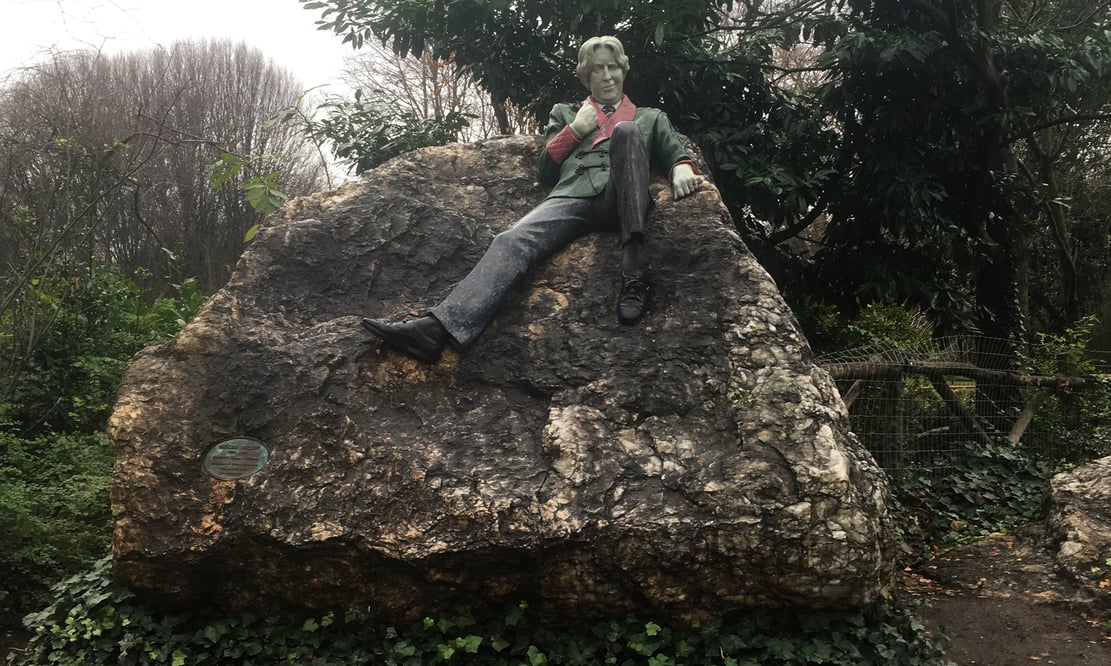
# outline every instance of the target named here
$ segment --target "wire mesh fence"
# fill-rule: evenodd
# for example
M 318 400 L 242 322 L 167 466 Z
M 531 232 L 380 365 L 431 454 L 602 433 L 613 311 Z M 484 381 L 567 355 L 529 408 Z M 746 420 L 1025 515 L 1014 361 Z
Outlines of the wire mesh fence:
M 889 473 L 956 465 L 969 458 L 975 449 L 1002 443 L 1049 461 L 1066 460 L 1078 462 L 1111 453 L 1111 392 L 1107 378 L 1111 370 L 1111 352 L 1096 352 L 1065 344 L 1037 346 L 1023 355 L 1011 341 L 972 336 L 939 338 L 913 345 L 864 347 L 820 356 L 817 363 L 832 374 L 850 411 L 852 429 Z

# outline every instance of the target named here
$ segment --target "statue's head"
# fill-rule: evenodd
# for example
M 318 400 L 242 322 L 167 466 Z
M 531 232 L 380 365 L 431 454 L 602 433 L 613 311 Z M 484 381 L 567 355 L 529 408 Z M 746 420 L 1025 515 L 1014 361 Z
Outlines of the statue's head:
M 621 42 L 615 36 L 599 36 L 590 38 L 580 47 L 578 59 L 577 73 L 584 86 L 589 89 L 593 98 L 602 104 L 615 104 L 622 99 L 624 79 L 629 69 L 629 62 Z

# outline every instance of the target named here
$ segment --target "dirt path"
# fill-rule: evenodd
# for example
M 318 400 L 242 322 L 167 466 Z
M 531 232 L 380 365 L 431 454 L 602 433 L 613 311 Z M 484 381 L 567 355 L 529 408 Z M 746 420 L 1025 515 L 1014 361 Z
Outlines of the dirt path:
M 1036 664 L 1111 666 L 1111 611 L 1098 612 L 1075 586 L 1055 575 L 1051 560 L 1040 544 L 1040 529 L 1032 525 L 1010 534 L 995 534 L 935 558 L 918 569 L 903 573 L 904 591 L 927 602 L 918 612 L 932 629 L 941 629 L 949 638 L 947 657 L 960 666 L 1012 666 Z

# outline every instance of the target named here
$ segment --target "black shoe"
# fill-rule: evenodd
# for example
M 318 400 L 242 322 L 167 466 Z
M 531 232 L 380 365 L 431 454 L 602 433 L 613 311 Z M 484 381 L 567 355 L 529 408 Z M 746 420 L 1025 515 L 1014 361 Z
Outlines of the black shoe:
M 650 299 L 650 286 L 642 272 L 627 274 L 622 272 L 622 287 L 617 306 L 618 319 L 622 324 L 630 325 L 636 322 L 648 307 Z
M 388 346 L 404 353 L 419 361 L 434 365 L 439 359 L 447 341 L 448 335 L 446 330 L 438 320 L 431 316 L 425 316 L 418 319 L 400 323 L 394 323 L 366 318 L 362 319 L 362 325 L 379 338 Z

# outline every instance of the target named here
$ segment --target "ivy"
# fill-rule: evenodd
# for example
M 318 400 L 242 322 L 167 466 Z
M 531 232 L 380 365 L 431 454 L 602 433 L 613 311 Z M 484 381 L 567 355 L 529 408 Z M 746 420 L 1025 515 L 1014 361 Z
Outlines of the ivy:
M 631 616 L 588 623 L 554 626 L 542 623 L 527 603 L 516 604 L 495 613 L 475 614 L 465 611 L 438 618 L 429 617 L 406 626 L 371 623 L 363 609 L 302 618 L 210 617 L 192 613 L 161 615 L 142 606 L 130 591 L 110 580 L 109 561 L 106 557 L 89 570 L 55 587 L 56 599 L 50 607 L 25 619 L 34 636 L 26 648 L 13 654 L 11 666 L 27 666 L 56 663 L 79 664 L 263 665 L 295 663 L 407 666 L 446 663 L 516 666 L 524 664 L 694 666 L 723 664 L 768 666 L 818 664 L 861 666 L 886 664 L 945 666 L 942 648 L 910 610 L 885 600 L 860 611 L 755 610 L 738 612 L 721 623 L 707 626 L 672 626 Z
M 1007 444 L 982 445 L 973 441 L 957 447 L 961 452 L 955 460 L 936 460 L 937 466 L 894 479 L 895 494 L 900 506 L 904 537 L 910 543 L 917 544 L 925 554 L 1030 522 L 1039 516 L 1049 479 L 1058 470 L 1055 464 L 1039 460 L 1031 453 Z

